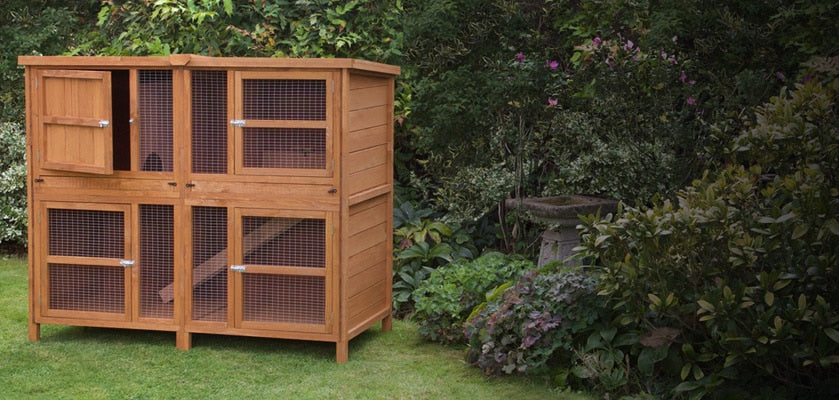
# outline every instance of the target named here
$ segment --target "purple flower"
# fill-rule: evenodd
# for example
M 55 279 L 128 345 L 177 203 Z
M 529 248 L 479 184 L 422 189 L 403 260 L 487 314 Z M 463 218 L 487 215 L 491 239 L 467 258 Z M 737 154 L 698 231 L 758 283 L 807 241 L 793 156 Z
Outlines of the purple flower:
M 516 56 L 516 61 L 519 63 L 523 63 L 524 58 L 524 54 L 521 52 L 519 52 Z
M 686 83 L 687 77 L 685 73 L 683 72 L 682 71 L 679 79 L 683 84 Z
M 624 49 L 628 51 L 634 48 L 634 44 L 631 40 L 627 40 L 626 45 L 625 43 Z
M 686 103 L 690 105 L 694 105 L 696 101 L 695 100 L 693 97 L 689 97 L 686 99 Z
M 553 107 L 557 106 L 559 100 L 550 98 L 548 100 L 549 107 Z
M 594 47 L 598 47 L 602 42 L 601 38 L 600 37 L 596 37 L 593 39 L 593 43 Z
M 678 41 L 678 36 L 674 36 L 673 35 L 672 40 L 674 43 Z
M 558 62 L 554 60 L 551 60 L 549 66 L 550 70 L 556 70 L 558 67 Z
M 779 71 L 775 74 L 777 78 L 781 80 L 785 80 L 786 78 L 784 73 L 780 71 Z

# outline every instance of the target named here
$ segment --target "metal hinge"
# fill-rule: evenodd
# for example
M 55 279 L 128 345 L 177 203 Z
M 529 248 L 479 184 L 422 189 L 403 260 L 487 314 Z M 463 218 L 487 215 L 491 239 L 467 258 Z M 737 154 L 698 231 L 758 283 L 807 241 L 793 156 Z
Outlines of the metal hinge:
M 106 120 L 101 120 L 98 122 L 98 126 L 101 128 L 106 128 L 110 126 L 110 121 Z
M 230 121 L 230 124 L 235 127 L 243 127 L 246 125 L 246 121 L 244 120 L 237 120 L 235 119 Z
M 236 272 L 245 272 L 246 268 L 244 265 L 231 265 L 230 267 L 231 271 Z
M 135 261 L 133 260 L 123 260 L 125 259 L 119 261 L 120 265 L 125 268 L 132 267 L 135 265 Z

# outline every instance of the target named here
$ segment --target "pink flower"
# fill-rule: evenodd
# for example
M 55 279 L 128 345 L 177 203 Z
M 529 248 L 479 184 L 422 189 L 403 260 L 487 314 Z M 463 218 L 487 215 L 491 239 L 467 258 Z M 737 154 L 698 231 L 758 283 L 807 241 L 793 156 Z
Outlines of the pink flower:
M 558 62 L 554 60 L 551 60 L 549 66 L 550 70 L 556 70 L 558 67 Z
M 548 100 L 549 107 L 553 107 L 557 106 L 559 100 L 550 98 Z
M 524 54 L 521 52 L 519 52 L 516 56 L 516 61 L 520 63 L 523 63 L 524 58 Z
M 626 45 L 625 43 L 624 49 L 628 51 L 629 50 L 630 50 L 634 47 L 634 43 L 630 40 L 627 40 Z
M 600 37 L 596 37 L 593 39 L 593 43 L 594 47 L 598 47 L 602 42 L 601 38 Z
M 695 100 L 693 97 L 689 97 L 686 99 L 686 103 L 690 105 L 694 105 L 696 101 Z
M 683 84 L 686 83 L 687 77 L 685 73 L 683 72 L 682 71 L 679 79 Z

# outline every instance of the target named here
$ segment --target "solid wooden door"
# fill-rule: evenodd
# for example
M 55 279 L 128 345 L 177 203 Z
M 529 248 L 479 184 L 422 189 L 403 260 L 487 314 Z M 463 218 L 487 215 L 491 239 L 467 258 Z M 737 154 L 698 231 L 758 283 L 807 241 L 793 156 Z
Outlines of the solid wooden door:
M 105 71 L 44 70 L 38 73 L 35 84 L 39 94 L 37 99 L 40 112 L 36 121 L 40 136 L 39 147 L 42 167 L 48 169 L 96 174 L 113 174 L 113 160 L 112 151 L 113 133 L 111 123 L 111 73 Z

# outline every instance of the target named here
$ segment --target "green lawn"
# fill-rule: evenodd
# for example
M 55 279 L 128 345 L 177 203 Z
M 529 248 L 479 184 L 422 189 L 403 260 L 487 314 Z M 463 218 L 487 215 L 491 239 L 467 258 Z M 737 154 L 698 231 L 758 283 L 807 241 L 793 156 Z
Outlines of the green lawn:
M 42 325 L 42 341 L 35 343 L 27 341 L 27 306 L 26 261 L 15 258 L 0 258 L 0 399 L 161 399 L 165 398 L 236 399 L 376 399 L 591 399 L 586 395 L 556 392 L 541 378 L 508 377 L 488 378 L 463 362 L 463 351 L 421 341 L 412 323 L 395 321 L 393 332 L 382 332 L 376 327 L 350 342 L 350 362 L 342 365 L 334 363 L 334 344 L 309 342 L 207 335 L 194 335 L 192 351 L 176 350 L 174 333 Z

